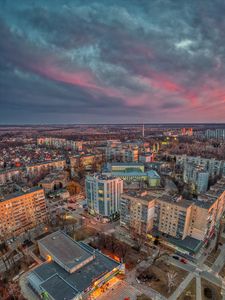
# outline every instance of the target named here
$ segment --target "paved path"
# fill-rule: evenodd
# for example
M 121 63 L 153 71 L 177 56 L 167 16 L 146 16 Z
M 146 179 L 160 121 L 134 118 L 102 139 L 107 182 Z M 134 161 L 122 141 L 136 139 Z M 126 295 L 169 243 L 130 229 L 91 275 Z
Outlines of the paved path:
M 106 292 L 101 296 L 100 296 L 96 299 L 101 300 L 125 300 L 123 299 L 128 298 L 131 300 L 136 300 L 138 294 L 139 296 L 140 294 L 140 292 L 134 287 L 130 285 L 127 282 L 123 281 L 119 281 L 115 286 L 114 284 L 113 289 L 111 289 Z
M 216 260 L 212 266 L 211 269 L 215 272 L 219 273 L 221 270 L 225 263 L 225 244 L 220 248 L 221 250 L 221 251 Z
M 182 293 L 189 284 L 194 277 L 195 275 L 193 273 L 189 273 L 186 277 L 181 283 L 171 296 L 170 295 L 169 300 L 176 300 Z
M 19 280 L 19 284 L 21 288 L 21 291 L 24 297 L 28 300 L 38 300 L 40 299 L 33 291 L 28 285 L 27 278 L 28 275 L 31 270 L 27 272 L 22 275 Z
M 136 278 L 136 270 L 134 269 L 126 273 L 126 282 L 127 282 L 132 286 L 136 288 L 141 294 L 143 293 L 150 297 L 153 300 L 167 300 L 167 298 L 166 298 L 162 295 L 150 287 L 145 284 L 139 283 L 137 283 Z
M 201 291 L 202 293 L 201 282 L 201 278 L 198 274 L 196 277 L 196 300 L 202 300 L 202 296 L 201 293 L 202 295 Z

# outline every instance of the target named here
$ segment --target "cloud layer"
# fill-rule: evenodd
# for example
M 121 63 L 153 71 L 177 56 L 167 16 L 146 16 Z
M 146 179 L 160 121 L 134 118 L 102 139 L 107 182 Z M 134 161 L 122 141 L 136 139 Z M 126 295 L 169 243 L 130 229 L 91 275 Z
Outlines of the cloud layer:
M 224 17 L 225 5 L 224 0 L 152 0 L 101 0 L 96 1 L 74 0 L 54 0 L 54 6 L 52 1 L 45 0 L 33 1 L 20 0 L 20 1 L 0 0 L 0 124 L 19 123 L 74 123 L 181 122 L 225 122 L 225 21 Z

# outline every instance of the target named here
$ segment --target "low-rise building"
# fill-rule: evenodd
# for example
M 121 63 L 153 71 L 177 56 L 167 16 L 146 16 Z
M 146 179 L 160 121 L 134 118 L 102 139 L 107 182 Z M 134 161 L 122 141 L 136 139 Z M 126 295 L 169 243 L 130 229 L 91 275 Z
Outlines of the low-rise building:
M 160 177 L 158 173 L 154 170 L 144 171 L 144 164 L 142 163 L 114 163 L 110 164 L 108 163 L 106 167 L 103 171 L 103 174 L 111 176 L 115 176 L 120 178 L 127 182 L 137 182 L 142 183 L 140 182 L 146 183 L 149 187 L 153 187 L 154 188 L 160 186 Z
M 55 172 L 47 175 L 44 179 L 39 182 L 39 186 L 43 188 L 46 191 L 44 192 L 49 192 L 58 189 L 65 188 L 67 184 L 68 180 L 68 173 L 64 171 L 65 172 Z
M 63 232 L 57 231 L 42 239 L 38 242 L 40 253 L 43 258 L 46 262 L 34 269 L 28 276 L 28 280 L 29 284 L 36 294 L 42 298 L 44 295 L 47 299 L 56 300 L 60 300 L 64 299 L 77 300 L 86 299 L 96 290 L 105 284 L 117 274 L 124 271 L 124 266 L 116 261 L 106 256 L 99 251 L 82 242 L 77 242 L 73 240 Z

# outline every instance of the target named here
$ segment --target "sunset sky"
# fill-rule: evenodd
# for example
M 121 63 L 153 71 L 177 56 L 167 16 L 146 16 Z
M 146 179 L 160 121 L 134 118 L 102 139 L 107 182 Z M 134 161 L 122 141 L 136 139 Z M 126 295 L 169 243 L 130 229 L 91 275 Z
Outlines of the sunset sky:
M 24 0 L 8 1 L 0 0 L 0 124 L 46 123 L 124 123 L 199 122 L 225 122 L 225 0 L 220 0 L 99 0 L 73 0 L 69 1 L 51 0 Z

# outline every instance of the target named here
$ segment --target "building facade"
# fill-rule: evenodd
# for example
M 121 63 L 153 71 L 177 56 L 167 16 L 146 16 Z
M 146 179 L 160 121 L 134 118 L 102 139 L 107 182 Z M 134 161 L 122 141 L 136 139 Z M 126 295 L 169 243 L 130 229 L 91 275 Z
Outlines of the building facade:
M 38 243 L 40 254 L 45 261 L 30 272 L 27 278 L 30 288 L 41 298 L 55 300 L 67 299 L 74 300 L 90 299 L 95 298 L 94 296 L 95 290 L 99 296 L 102 286 L 107 286 L 108 281 L 112 280 L 119 273 L 124 274 L 124 265 L 106 256 L 99 251 L 82 242 L 76 242 L 64 233 L 60 231 L 57 231 L 38 241 Z
M 119 213 L 120 209 L 120 201 L 121 195 L 123 191 L 123 180 L 119 178 L 110 176 L 96 174 L 92 176 L 86 176 L 85 184 L 87 204 L 89 209 L 90 213 L 98 215 L 104 217 L 111 217 L 114 215 Z
M 163 240 L 167 240 L 170 245 L 174 244 L 175 249 L 179 243 L 180 248 L 188 249 L 187 251 L 194 252 L 203 243 L 207 243 L 217 231 L 220 225 L 220 221 L 225 212 L 225 178 L 223 177 L 206 192 L 199 195 L 198 199 L 188 200 L 175 196 L 169 196 L 165 194 L 163 190 L 148 191 L 142 192 L 128 192 L 121 197 L 121 202 L 120 225 L 127 228 L 132 233 L 143 235 L 149 234 L 153 236 L 160 236 Z
M 0 237 L 12 237 L 20 234 L 43 223 L 47 220 L 47 213 L 44 189 L 36 187 L 6 196 L 5 198 L 0 199 Z

